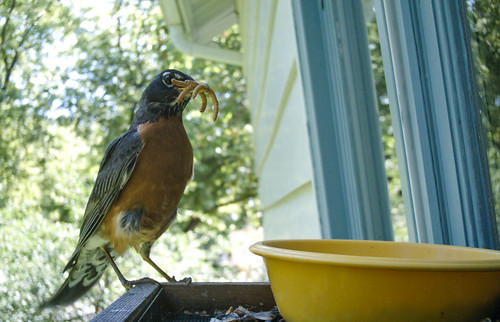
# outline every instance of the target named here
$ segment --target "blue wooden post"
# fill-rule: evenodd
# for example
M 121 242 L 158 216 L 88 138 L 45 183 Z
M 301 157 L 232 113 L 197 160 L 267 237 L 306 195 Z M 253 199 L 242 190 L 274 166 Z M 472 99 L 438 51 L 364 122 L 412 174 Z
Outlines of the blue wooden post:
M 468 23 L 465 18 L 465 1 L 450 1 L 376 0 L 375 5 L 396 143 L 409 233 L 411 241 L 460 245 L 488 248 L 499 248 L 488 165 L 484 145 L 484 137 L 479 111 L 475 78 L 469 42 Z
M 392 240 L 393 236 L 382 145 L 368 44 L 361 0 L 345 1 L 341 0 L 307 1 L 293 0 L 293 5 L 299 54 L 300 73 L 303 80 L 314 171 L 314 184 L 324 237 L 331 238 L 373 239 Z

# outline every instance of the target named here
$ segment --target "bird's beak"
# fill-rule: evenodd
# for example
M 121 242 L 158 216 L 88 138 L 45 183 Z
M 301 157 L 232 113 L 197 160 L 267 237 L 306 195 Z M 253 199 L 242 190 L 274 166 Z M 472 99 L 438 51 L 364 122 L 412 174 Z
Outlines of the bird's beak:
M 212 99 L 214 105 L 213 114 L 213 120 L 216 121 L 218 115 L 219 109 L 218 101 L 216 96 L 214 92 L 207 84 L 199 82 L 192 80 L 180 81 L 172 78 L 172 82 L 176 88 L 180 90 L 180 93 L 176 100 L 176 103 L 180 103 L 184 99 L 186 95 L 191 94 L 193 99 L 199 94 L 202 100 L 202 104 L 200 112 L 205 112 L 207 105 L 207 98 L 205 93 L 208 93 Z

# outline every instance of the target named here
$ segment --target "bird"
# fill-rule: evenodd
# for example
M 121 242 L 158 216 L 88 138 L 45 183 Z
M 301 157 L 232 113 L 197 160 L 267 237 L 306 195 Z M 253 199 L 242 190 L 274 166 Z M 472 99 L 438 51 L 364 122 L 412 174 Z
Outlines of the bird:
M 206 111 L 207 99 L 205 94 L 209 94 L 213 102 L 213 121 L 217 119 L 219 109 L 216 95 L 207 84 L 195 81 L 191 76 L 174 69 L 166 69 L 155 76 L 145 89 L 137 105 L 134 117 L 128 130 L 109 144 L 104 153 L 95 182 L 85 209 L 78 242 L 63 272 L 70 270 L 67 278 L 54 295 L 43 303 L 42 307 L 61 305 L 69 305 L 86 293 L 99 279 L 110 264 L 126 290 L 140 283 L 157 283 L 149 277 L 128 281 L 120 271 L 115 262 L 116 258 L 124 254 L 127 249 L 134 248 L 142 257 L 149 264 L 170 282 L 178 282 L 191 283 L 191 278 L 185 278 L 179 281 L 166 273 L 149 257 L 152 245 L 167 229 L 177 215 L 177 207 L 187 185 L 193 175 L 193 150 L 183 125 L 182 114 L 189 101 L 199 95 L 202 100 L 201 112 Z

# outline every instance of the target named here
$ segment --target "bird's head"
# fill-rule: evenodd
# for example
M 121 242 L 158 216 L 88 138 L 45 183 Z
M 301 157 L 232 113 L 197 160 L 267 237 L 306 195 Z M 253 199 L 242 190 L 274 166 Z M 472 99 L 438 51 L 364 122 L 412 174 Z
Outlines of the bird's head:
M 146 88 L 143 94 L 143 97 L 147 103 L 153 107 L 157 105 L 167 108 L 173 109 L 172 113 L 176 110 L 182 111 L 191 98 L 191 95 L 186 95 L 182 101 L 177 102 L 177 98 L 182 91 L 182 88 L 173 83 L 172 80 L 176 80 L 181 82 L 190 81 L 194 81 L 192 77 L 179 71 L 171 69 L 167 69 L 156 76 Z
M 192 97 L 190 92 L 185 94 L 182 100 L 178 100 L 180 94 L 182 93 L 183 89 L 172 82 L 174 79 L 180 82 L 190 81 L 194 81 L 192 77 L 179 71 L 171 69 L 167 69 L 157 75 L 145 89 L 139 102 L 132 126 L 133 127 L 148 121 L 155 121 L 162 117 L 167 118 L 177 116 L 181 116 L 184 109 Z

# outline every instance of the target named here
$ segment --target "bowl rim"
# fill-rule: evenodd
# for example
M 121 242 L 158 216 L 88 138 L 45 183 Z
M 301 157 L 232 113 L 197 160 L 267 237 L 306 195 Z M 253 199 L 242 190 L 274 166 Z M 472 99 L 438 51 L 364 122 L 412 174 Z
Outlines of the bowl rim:
M 295 262 L 310 263 L 340 266 L 373 268 L 401 270 L 451 271 L 500 271 L 500 251 L 479 248 L 434 244 L 402 242 L 335 239 L 276 239 L 260 241 L 250 246 L 250 251 L 257 255 L 261 256 L 265 259 L 269 258 Z M 331 243 L 339 242 L 341 243 L 373 245 L 380 244 L 404 244 L 413 247 L 444 248 L 486 253 L 498 256 L 498 259 L 475 260 L 454 260 L 420 259 L 351 255 L 320 253 L 287 249 L 278 247 L 272 246 L 273 243 L 284 243 L 282 242 Z

